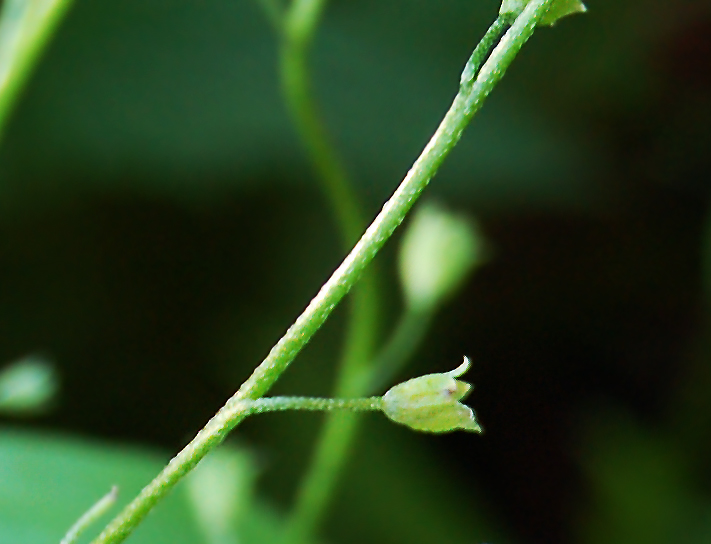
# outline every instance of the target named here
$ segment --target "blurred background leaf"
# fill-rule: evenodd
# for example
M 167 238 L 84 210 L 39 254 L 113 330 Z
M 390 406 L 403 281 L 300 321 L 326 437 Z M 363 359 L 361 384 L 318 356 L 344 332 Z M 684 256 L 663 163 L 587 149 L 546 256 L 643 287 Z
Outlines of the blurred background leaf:
M 0 481 L 2 481 L 0 503 L 0 541 L 26 544 L 57 543 L 75 520 L 115 484 L 120 481 L 120 497 L 118 503 L 123 506 L 162 466 L 168 458 L 151 452 L 111 447 L 44 434 L 40 435 L 6 430 L 0 436 Z M 200 542 L 200 536 L 185 501 L 174 495 L 167 500 L 136 533 L 135 542 Z M 92 527 L 80 541 L 86 542 L 102 527 Z
M 139 492 L 143 485 L 161 470 L 170 457 L 144 448 L 119 447 L 46 433 L 42 434 L 4 430 L 0 436 L 0 540 L 20 544 L 57 543 L 73 522 L 116 482 L 121 482 L 117 504 L 100 520 L 105 522 Z M 196 509 L 193 497 L 199 481 L 203 481 L 210 468 L 201 464 L 192 475 L 188 484 L 183 483 L 158 507 L 131 537 L 133 543 L 214 543 L 214 525 L 208 531 L 201 525 L 203 512 Z M 241 505 L 231 502 L 223 503 L 223 508 L 232 508 L 238 519 L 232 529 L 240 535 L 232 542 L 278 542 L 280 537 L 280 522 L 271 508 L 258 501 L 251 501 Z M 246 451 L 224 448 L 217 451 L 210 464 L 228 462 L 232 469 L 221 471 L 226 484 L 235 484 L 235 491 L 245 492 L 254 470 Z M 89 529 L 78 542 L 88 542 L 102 529 L 100 525 Z
M 280 101 L 275 73 L 275 39 L 255 3 L 218 1 L 208 5 L 194 0 L 138 2 L 131 0 L 120 5 L 78 3 L 57 36 L 21 106 L 1 158 L 4 189 L 17 197 L 61 184 L 64 191 L 109 191 L 129 188 L 194 200 L 231 192 L 257 171 L 283 181 L 304 176 L 304 162 Z M 494 6 L 465 1 L 433 2 L 396 0 L 392 2 L 335 3 L 319 36 L 314 60 L 319 94 L 336 137 L 366 190 L 379 200 L 388 194 L 424 144 L 452 96 L 453 84 L 472 44 L 486 27 Z M 502 200 L 531 198 L 534 204 L 571 202 L 585 187 L 585 178 L 570 184 L 571 173 L 597 164 L 589 150 L 554 120 L 502 97 L 493 99 L 440 177 L 440 190 Z

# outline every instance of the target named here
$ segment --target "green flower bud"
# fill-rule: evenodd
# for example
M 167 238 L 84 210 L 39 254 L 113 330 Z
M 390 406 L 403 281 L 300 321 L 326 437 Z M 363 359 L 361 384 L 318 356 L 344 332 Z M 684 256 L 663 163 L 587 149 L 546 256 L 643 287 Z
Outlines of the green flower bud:
M 458 287 L 474 266 L 483 262 L 484 243 L 475 225 L 467 218 L 455 215 L 434 204 L 426 203 L 418 209 L 409 225 L 402 242 L 399 263 L 400 277 L 406 301 L 409 306 L 418 310 L 428 310 L 440 303 Z
M 454 379 L 465 373 L 470 367 L 470 360 L 465 356 L 463 363 L 451 372 L 431 374 L 409 380 L 388 390 L 383 397 L 383 411 L 387 417 L 393 421 L 420 431 L 438 433 L 461 429 L 481 433 L 482 429 L 476 420 L 473 410 L 460 402 L 470 392 L 471 384 Z
M 240 525 L 249 512 L 249 506 L 252 502 L 253 488 L 257 473 L 255 460 L 250 452 L 244 449 L 222 446 L 200 461 L 196 468 L 186 478 L 186 490 L 198 522 L 209 542 L 236 542 L 235 534 L 239 531 Z
M 0 412 L 13 413 L 17 414 L 37 412 L 46 408 L 55 395 L 58 387 L 56 373 L 51 363 L 38 356 L 32 355 L 19 360 L 0 371 Z
M 576 13 L 581 13 L 588 10 L 581 0 L 555 0 L 552 4 L 548 11 L 542 18 L 540 23 L 546 25 L 552 25 L 559 19 L 565 16 Z M 518 17 L 530 0 L 503 0 L 500 10 L 500 14 L 509 14 L 514 17 Z

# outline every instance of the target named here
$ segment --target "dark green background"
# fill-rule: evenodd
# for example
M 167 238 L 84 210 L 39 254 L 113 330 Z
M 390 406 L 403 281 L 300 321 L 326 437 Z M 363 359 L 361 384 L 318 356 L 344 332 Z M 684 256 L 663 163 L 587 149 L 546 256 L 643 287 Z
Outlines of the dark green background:
M 439 314 L 425 345 L 403 377 L 454 367 L 465 352 L 475 363 L 468 377 L 477 386 L 470 399 L 487 431 L 485 435 L 420 436 L 370 416 L 324 532 L 331 542 L 654 543 L 711 542 L 711 356 L 706 290 L 710 254 L 707 223 L 711 138 L 711 6 L 704 1 L 590 0 L 588 12 L 536 33 L 432 184 L 426 196 L 479 218 L 493 248 L 493 258 Z M 275 37 L 255 2 L 248 0 L 127 0 L 113 3 L 77 0 L 26 89 L 0 148 L 0 362 L 40 351 L 58 363 L 62 380 L 61 396 L 53 412 L 31 421 L 5 420 L 3 424 L 175 451 L 190 438 L 254 368 L 343 257 L 331 218 L 279 98 Z M 486 0 L 343 0 L 330 3 L 314 45 L 312 65 L 325 119 L 353 175 L 369 217 L 374 216 L 426 142 L 451 100 L 468 53 L 496 14 L 497 2 Z M 279 508 L 287 507 L 315 437 L 319 415 L 281 414 L 255 418 L 239 429 L 239 439 L 259 452 L 260 493 Z M 346 314 L 340 309 L 275 388 L 281 394 L 328 394 Z M 375 263 L 381 274 L 386 337 L 401 307 L 394 270 L 397 235 Z

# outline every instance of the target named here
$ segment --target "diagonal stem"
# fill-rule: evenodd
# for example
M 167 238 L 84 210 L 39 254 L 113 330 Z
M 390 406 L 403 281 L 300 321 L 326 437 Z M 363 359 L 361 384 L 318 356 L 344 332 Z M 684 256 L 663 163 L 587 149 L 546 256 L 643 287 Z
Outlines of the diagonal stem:
M 295 502 L 287 523 L 286 540 L 289 544 L 300 544 L 307 541 L 317 530 L 319 524 L 326 514 L 328 504 L 355 440 L 361 415 L 350 412 L 340 412 L 329 415 L 319 436 L 313 457 L 297 491 Z M 343 365 L 339 375 L 335 396 L 355 396 L 367 394 L 376 390 L 373 386 L 386 384 L 388 379 L 404 364 L 415 349 L 425 332 L 431 316 L 408 311 L 399 324 L 393 336 L 379 354 L 372 356 L 370 360 L 362 359 L 360 363 Z M 500 15 L 486 33 L 473 52 L 463 72 L 460 85 L 464 86 L 471 83 L 493 48 L 509 25 L 509 16 Z
M 117 543 L 124 541 L 151 509 L 212 449 L 222 442 L 230 430 L 240 423 L 248 414 L 248 402 L 264 395 L 326 320 L 335 307 L 357 281 L 363 271 L 401 222 L 461 136 L 462 132 L 501 78 L 519 51 L 533 33 L 537 23 L 546 12 L 553 0 L 531 0 L 489 57 L 472 84 L 461 88 L 437 130 L 396 191 L 343 262 L 336 270 L 303 312 L 239 389 L 185 448 L 173 458 L 170 462 L 106 528 L 92 543 L 97 544 Z
M 309 48 L 325 4 L 325 0 L 293 0 L 282 27 L 280 56 L 280 75 L 282 91 L 294 125 L 316 172 L 317 178 L 332 210 L 347 249 L 359 238 L 365 224 L 355 192 L 342 161 L 330 140 L 319 114 L 311 87 L 307 61 Z M 307 512 L 322 511 L 337 478 L 341 464 L 332 460 L 342 460 L 354 434 L 356 413 L 330 413 L 319 435 L 314 454 L 298 489 L 294 508 L 290 517 L 289 525 L 313 518 Z M 378 325 L 379 301 L 375 275 L 370 271 L 352 292 L 345 341 L 340 361 L 335 397 L 360 395 L 359 388 L 351 385 L 363 382 L 361 377 L 369 374 Z M 339 451 L 334 457 L 334 448 Z

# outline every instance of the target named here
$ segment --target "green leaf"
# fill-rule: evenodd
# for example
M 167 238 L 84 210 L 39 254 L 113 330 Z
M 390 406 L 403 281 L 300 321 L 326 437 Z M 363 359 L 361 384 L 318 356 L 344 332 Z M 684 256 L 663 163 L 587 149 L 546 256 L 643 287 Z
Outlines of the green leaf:
M 57 544 L 75 521 L 115 484 L 119 486 L 119 498 L 116 506 L 94 527 L 90 527 L 79 541 L 87 542 L 101 530 L 102 526 L 129 501 L 162 469 L 170 456 L 147 450 L 123 446 L 113 446 L 55 435 L 5 430 L 0 430 L 0 542 L 16 544 Z M 195 497 L 194 490 L 188 493 L 189 487 L 180 483 L 179 492 L 172 494 L 156 508 L 131 537 L 130 544 L 201 544 L 211 542 L 202 533 L 191 498 Z M 235 540 L 242 542 L 275 543 L 280 540 L 282 520 L 265 505 L 252 503 L 248 505 L 241 503 L 237 511 L 240 533 Z M 231 456 L 231 477 L 240 479 L 238 472 L 244 468 L 251 470 L 251 464 Z M 251 480 L 251 473 L 244 477 Z
M 134 496 L 162 467 L 169 458 L 155 453 L 126 447 L 116 448 L 64 437 L 0 430 L 0 537 L 0 541 L 16 544 L 56 544 L 79 517 L 114 485 L 119 485 L 119 508 Z M 132 543 L 176 543 L 198 543 L 202 542 L 187 502 L 182 495 L 174 494 L 165 501 L 136 533 Z M 87 540 L 101 530 L 100 526 L 88 530 L 82 540 Z

